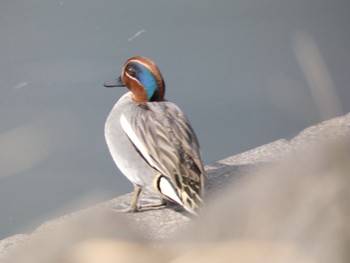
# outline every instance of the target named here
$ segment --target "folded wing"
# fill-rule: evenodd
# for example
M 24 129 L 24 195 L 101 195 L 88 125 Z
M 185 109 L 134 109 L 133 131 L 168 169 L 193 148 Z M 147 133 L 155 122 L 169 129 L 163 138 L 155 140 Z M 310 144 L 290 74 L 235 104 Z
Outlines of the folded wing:
M 181 204 L 188 211 L 194 213 L 198 208 L 202 202 L 205 174 L 200 154 L 199 144 L 195 134 L 183 112 L 173 103 L 165 101 L 159 102 L 149 102 L 145 104 L 139 104 L 134 110 L 133 114 L 124 113 L 121 117 L 120 121 L 123 129 L 135 147 L 147 163 L 160 173 L 157 183 L 158 190 L 166 197 Z M 168 192 L 170 184 L 174 189 L 173 193 Z M 178 195 L 178 200 L 174 197 L 174 193 Z

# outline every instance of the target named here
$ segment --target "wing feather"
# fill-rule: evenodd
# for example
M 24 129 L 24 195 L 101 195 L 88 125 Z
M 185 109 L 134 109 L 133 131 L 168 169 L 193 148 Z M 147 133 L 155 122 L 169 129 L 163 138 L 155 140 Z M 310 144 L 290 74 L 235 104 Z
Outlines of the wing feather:
M 149 102 L 140 106 L 136 106 L 132 114 L 127 112 L 123 114 L 125 120 L 129 125 L 122 125 L 124 131 L 148 163 L 171 181 L 179 195 L 182 202 L 186 209 L 193 209 L 200 205 L 204 186 L 205 173 L 201 159 L 199 145 L 197 138 L 188 120 L 181 110 L 175 104 L 165 101 L 160 102 Z

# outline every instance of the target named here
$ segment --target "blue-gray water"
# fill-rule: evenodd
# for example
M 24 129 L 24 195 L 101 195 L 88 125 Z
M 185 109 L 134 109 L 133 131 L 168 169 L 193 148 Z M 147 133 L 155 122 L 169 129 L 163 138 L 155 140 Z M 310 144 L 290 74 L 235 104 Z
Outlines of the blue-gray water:
M 78 208 L 85 199 L 85 206 L 131 191 L 132 185 L 121 176 L 110 157 L 103 136 L 104 121 L 116 100 L 124 93 L 125 89 L 106 89 L 101 86 L 104 81 L 117 77 L 125 60 L 131 56 L 145 55 L 157 62 L 167 83 L 167 99 L 177 103 L 188 116 L 200 140 L 205 163 L 209 163 L 277 139 L 290 137 L 309 125 L 319 122 L 320 118 L 306 80 L 293 51 L 293 42 L 298 31 L 304 31 L 314 38 L 328 67 L 345 112 L 350 111 L 350 21 L 348 0 L 296 0 L 166 1 L 159 0 L 141 1 L 93 1 L 13 0 L 0 3 L 0 183 L 0 238 L 31 229 L 44 220 Z

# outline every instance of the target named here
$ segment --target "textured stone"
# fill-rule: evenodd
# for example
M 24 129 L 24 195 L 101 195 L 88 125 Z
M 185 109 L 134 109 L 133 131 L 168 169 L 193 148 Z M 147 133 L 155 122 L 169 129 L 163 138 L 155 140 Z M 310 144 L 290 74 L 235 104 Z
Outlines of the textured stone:
M 79 255 L 71 252 L 71 248 L 87 240 L 95 240 L 101 238 L 107 242 L 107 249 L 125 240 L 133 243 L 135 247 L 152 245 L 159 246 L 172 242 L 188 240 L 219 242 L 226 238 L 255 238 L 271 240 L 288 236 L 292 243 L 290 247 L 299 249 L 299 238 L 317 245 L 314 252 L 328 242 L 323 241 L 319 243 L 311 229 L 318 224 L 311 223 L 320 214 L 337 206 L 336 213 L 347 211 L 339 200 L 346 200 L 347 196 L 342 187 L 348 185 L 348 180 L 342 175 L 348 172 L 349 157 L 347 150 L 340 147 L 321 147 L 325 141 L 341 141 L 341 146 L 346 146 L 350 138 L 350 113 L 315 125 L 304 130 L 291 140 L 279 140 L 206 166 L 207 173 L 206 188 L 206 199 L 208 206 L 201 217 L 194 219 L 177 207 L 170 207 L 163 209 L 130 214 L 117 213 L 114 207 L 128 205 L 131 194 L 124 195 L 87 209 L 46 222 L 30 235 L 17 235 L 0 241 L 0 263 L 12 252 L 22 248 L 21 254 L 23 262 L 52 262 L 48 259 L 54 255 Z M 177 250 L 187 251 L 184 249 L 172 248 L 163 255 L 171 255 L 180 262 L 191 262 L 191 256 L 177 258 Z M 326 216 L 321 229 L 316 230 L 326 236 L 335 233 L 329 225 L 329 221 Z M 203 247 L 195 247 L 196 254 L 189 254 L 198 257 Z M 304 229 L 301 235 L 294 229 Z M 256 239 L 248 242 L 248 244 L 256 244 Z M 270 247 L 280 247 L 281 244 L 274 244 Z M 336 220 L 341 220 L 342 216 L 337 215 Z M 300 219 L 299 214 L 308 215 Z M 240 248 L 245 244 L 234 244 Z M 340 222 L 338 228 L 343 229 Z M 310 149 L 313 154 L 307 154 Z M 339 199 L 338 195 L 345 196 Z M 16 263 L 21 261 L 18 257 Z M 257 247 L 258 252 L 262 248 Z

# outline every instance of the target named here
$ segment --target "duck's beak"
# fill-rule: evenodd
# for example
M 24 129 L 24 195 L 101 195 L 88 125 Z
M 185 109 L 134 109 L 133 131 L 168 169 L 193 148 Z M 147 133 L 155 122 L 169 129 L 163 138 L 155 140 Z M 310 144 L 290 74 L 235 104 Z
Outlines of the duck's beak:
M 108 88 L 115 87 L 124 87 L 125 85 L 122 80 L 120 76 L 118 79 L 117 77 L 117 79 L 105 82 L 103 85 Z

